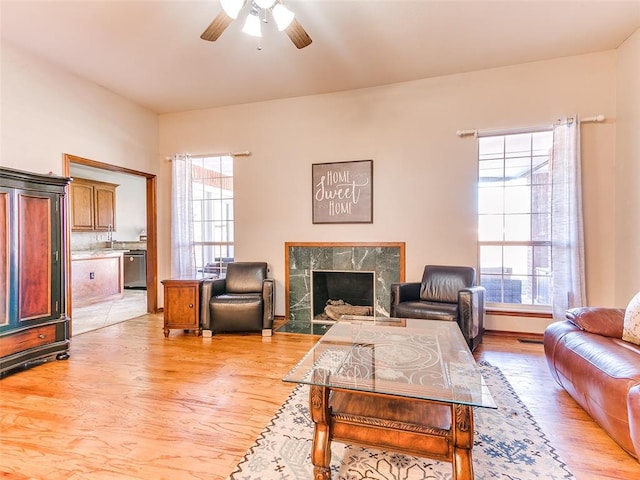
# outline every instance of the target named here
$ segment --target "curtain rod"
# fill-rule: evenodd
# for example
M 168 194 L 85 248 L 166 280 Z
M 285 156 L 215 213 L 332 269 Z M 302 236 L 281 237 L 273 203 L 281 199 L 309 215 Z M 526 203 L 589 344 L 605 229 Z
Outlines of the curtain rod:
M 475 136 L 487 136 L 493 134 L 523 133 L 534 131 L 536 131 L 547 128 L 552 128 L 551 125 L 544 125 L 544 126 L 504 129 L 479 130 L 475 129 L 461 130 L 457 130 L 456 133 L 459 137 L 463 137 L 472 135 Z M 594 116 L 584 117 L 580 119 L 580 123 L 599 123 L 605 121 L 605 117 L 602 113 Z
M 246 150 L 245 151 L 233 152 L 222 152 L 205 154 L 197 155 L 192 155 L 187 152 L 179 154 L 175 154 L 171 156 L 166 156 L 164 160 L 172 161 L 174 157 L 184 155 L 189 156 L 193 158 L 212 157 L 229 156 L 234 157 L 247 157 L 252 155 L 252 151 Z

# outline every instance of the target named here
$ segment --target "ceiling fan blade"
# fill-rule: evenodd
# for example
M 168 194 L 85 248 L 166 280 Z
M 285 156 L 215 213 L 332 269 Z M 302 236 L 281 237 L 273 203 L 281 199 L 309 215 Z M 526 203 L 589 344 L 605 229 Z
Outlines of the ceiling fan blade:
M 286 33 L 298 49 L 301 49 L 311 44 L 312 40 L 300 23 L 295 18 L 292 22 L 285 30 Z
M 200 38 L 204 40 L 211 41 L 217 40 L 234 19 L 226 14 L 224 11 L 221 11 L 214 19 L 204 32 L 201 34 Z

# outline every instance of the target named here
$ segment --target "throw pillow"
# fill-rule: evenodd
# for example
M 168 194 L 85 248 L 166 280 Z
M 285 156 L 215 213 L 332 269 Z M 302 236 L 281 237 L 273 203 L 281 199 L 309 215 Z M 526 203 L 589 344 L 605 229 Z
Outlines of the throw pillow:
M 628 305 L 625 312 L 624 325 L 622 339 L 629 342 L 640 345 L 640 292 L 638 292 L 631 300 Z

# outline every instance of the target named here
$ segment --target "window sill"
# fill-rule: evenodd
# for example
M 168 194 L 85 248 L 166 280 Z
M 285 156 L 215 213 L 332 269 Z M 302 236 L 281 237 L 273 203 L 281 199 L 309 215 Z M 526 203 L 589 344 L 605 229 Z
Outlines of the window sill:
M 512 308 L 488 307 L 485 309 L 485 313 L 490 315 L 503 316 L 533 317 L 538 318 L 553 318 L 552 311 L 539 309 L 540 310 L 531 310 Z

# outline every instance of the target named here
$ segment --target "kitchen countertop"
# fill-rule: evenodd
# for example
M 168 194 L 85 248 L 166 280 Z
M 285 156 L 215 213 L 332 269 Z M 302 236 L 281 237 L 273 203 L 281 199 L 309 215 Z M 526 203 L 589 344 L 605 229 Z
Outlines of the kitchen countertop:
M 147 241 L 128 241 L 114 240 L 114 248 L 118 249 L 133 250 L 147 250 Z
M 128 249 L 117 249 L 106 249 L 84 250 L 75 250 L 71 252 L 71 259 L 76 260 L 96 258 L 105 257 L 114 257 L 121 256 L 125 253 L 129 251 Z

